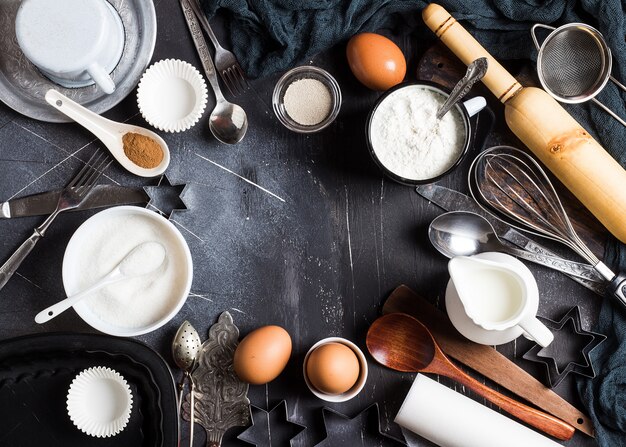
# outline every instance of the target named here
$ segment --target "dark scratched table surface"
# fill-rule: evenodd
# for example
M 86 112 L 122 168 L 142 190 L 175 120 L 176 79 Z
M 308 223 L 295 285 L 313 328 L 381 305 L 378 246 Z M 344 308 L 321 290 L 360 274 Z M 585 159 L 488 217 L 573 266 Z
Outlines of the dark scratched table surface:
M 376 402 L 380 405 L 380 430 L 398 438 L 403 436 L 393 419 L 415 376 L 383 369 L 370 359 L 368 384 L 356 399 L 340 404 L 329 404 L 315 398 L 306 388 L 302 375 L 302 361 L 308 348 L 319 339 L 337 335 L 352 340 L 365 351 L 365 332 L 380 312 L 383 301 L 394 288 L 403 282 L 435 304 L 441 303 L 448 278 L 445 259 L 430 246 L 427 236 L 428 223 L 442 211 L 422 198 L 411 188 L 391 182 L 381 174 L 367 152 L 364 128 L 367 115 L 378 95 L 357 83 L 344 59 L 345 43 L 307 61 L 330 71 L 340 83 L 344 99 L 339 117 L 330 127 L 315 135 L 295 134 L 284 128 L 274 116 L 271 105 L 272 89 L 280 74 L 252 81 L 252 90 L 236 101 L 246 109 L 251 127 L 242 143 L 230 147 L 214 140 L 206 124 L 215 102 L 211 94 L 203 119 L 191 130 L 178 134 L 161 134 L 171 149 L 171 165 L 166 173 L 173 184 L 187 183 L 187 211 L 174 213 L 171 218 L 190 245 L 194 266 L 192 292 L 179 314 L 163 328 L 139 338 L 162 354 L 173 368 L 169 347 L 177 327 L 187 318 L 204 338 L 219 314 L 228 309 L 243 335 L 261 325 L 277 324 L 286 328 L 293 338 L 293 355 L 284 373 L 268 385 L 250 387 L 251 403 L 268 410 L 285 398 L 290 419 L 308 427 L 292 441 L 294 446 L 311 446 L 325 438 L 321 409 L 326 405 L 351 417 Z M 77 124 L 52 124 L 34 121 L 0 104 L 0 201 L 63 186 L 101 143 Z M 62 214 L 0 294 L 0 339 L 56 331 L 94 332 L 71 310 L 42 326 L 32 320 L 39 310 L 65 297 L 61 279 L 61 264 L 65 246 L 76 228 L 95 211 Z M 572 305 L 581 305 L 584 328 L 591 328 L 601 299 L 559 273 L 531 264 L 541 292 L 540 315 L 558 320 Z M 202 69 L 176 0 L 156 0 L 158 34 L 153 61 L 169 58 L 183 59 Z M 0 260 L 4 261 L 41 221 L 41 217 L 0 220 Z M 376 436 L 377 426 L 369 417 L 363 436 L 356 424 L 343 424 L 356 445 L 396 445 L 391 439 Z M 110 119 L 148 126 L 138 112 L 134 92 L 104 116 Z M 522 338 L 497 349 L 537 377 L 542 369 L 520 358 L 532 344 Z M 425 49 L 408 34 L 395 39 L 407 56 L 409 64 L 408 79 L 415 79 L 415 65 Z M 110 168 L 101 182 L 131 186 L 154 185 L 154 181 L 134 177 L 117 165 Z M 461 166 L 439 184 L 467 192 L 464 184 L 469 162 L 476 153 L 474 148 Z M 574 379 L 570 375 L 554 390 L 580 407 L 574 388 Z M 578 433 L 564 445 L 580 447 L 596 445 L 592 439 Z M 231 429 L 223 444 L 227 446 L 250 445 L 235 438 L 243 429 Z M 493 108 L 497 129 L 503 129 L 502 109 Z M 409 441 L 411 445 L 430 446 L 429 442 L 416 436 Z M 507 131 L 490 137 L 490 141 L 507 141 Z M 198 426 L 196 445 L 200 445 L 205 434 Z M 441 378 L 441 382 L 463 392 L 451 382 Z M 264 189 L 243 181 L 234 172 Z M 343 437 L 332 430 L 329 436 Z

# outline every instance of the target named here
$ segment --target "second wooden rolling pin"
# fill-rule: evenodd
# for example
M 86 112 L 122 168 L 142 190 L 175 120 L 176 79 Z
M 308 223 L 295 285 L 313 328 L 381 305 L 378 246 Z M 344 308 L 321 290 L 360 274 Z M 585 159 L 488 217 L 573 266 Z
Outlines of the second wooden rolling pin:
M 431 4 L 423 10 L 422 16 L 425 23 L 457 57 L 467 65 L 479 57 L 487 57 L 490 66 L 482 81 L 505 106 L 505 118 L 509 127 L 556 176 L 595 216 L 616 238 L 626 244 L 626 172 L 582 126 L 554 99 L 543 90 L 532 87 L 525 88 L 509 73 L 442 7 L 436 4 Z
M 458 333 L 445 314 L 436 308 L 405 285 L 401 285 L 394 290 L 384 304 L 382 312 L 386 314 L 399 312 L 408 314 L 420 320 L 432 333 L 435 339 L 446 355 L 471 368 L 496 383 L 573 426 L 578 430 L 590 436 L 594 434 L 592 423 L 588 417 L 504 356 L 491 347 L 475 343 L 465 338 Z

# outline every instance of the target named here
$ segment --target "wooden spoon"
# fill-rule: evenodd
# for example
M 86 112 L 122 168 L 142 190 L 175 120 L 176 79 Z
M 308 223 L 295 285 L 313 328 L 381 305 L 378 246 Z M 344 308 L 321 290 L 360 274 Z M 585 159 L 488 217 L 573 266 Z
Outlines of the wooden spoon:
M 440 349 L 429 330 L 418 320 L 406 314 L 398 313 L 393 313 L 378 318 L 371 326 L 368 331 L 366 340 L 367 348 L 374 359 L 383 365 L 395 370 L 405 372 L 422 372 L 438 374 L 453 379 L 522 421 L 560 440 L 567 440 L 571 438 L 575 431 L 574 427 L 548 414 L 525 405 L 495 391 L 471 377 L 454 365 Z

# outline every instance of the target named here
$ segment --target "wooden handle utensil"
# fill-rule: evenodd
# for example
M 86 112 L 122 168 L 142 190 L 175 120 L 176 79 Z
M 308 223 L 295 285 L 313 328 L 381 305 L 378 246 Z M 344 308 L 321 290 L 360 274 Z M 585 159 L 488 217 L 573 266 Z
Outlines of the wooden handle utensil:
M 424 9 L 422 16 L 425 23 L 441 40 L 445 45 L 467 65 L 479 57 L 488 57 L 489 67 L 482 81 L 500 101 L 505 104 L 505 118 L 509 127 L 515 134 L 599 220 L 616 238 L 626 243 L 626 172 L 582 126 L 554 99 L 543 90 L 531 87 L 524 88 L 442 7 L 436 4 L 431 4 Z
M 590 436 L 594 435 L 593 425 L 587 416 L 537 380 L 510 360 L 491 347 L 475 343 L 465 338 L 457 332 L 446 315 L 405 285 L 401 285 L 394 290 L 383 305 L 382 314 L 395 313 L 405 313 L 416 317 L 428 328 L 443 351 L 450 357 L 480 373 L 487 378 L 573 426 L 578 430 Z
M 382 316 L 373 322 L 368 331 L 366 342 L 369 352 L 380 363 L 392 369 L 407 372 L 423 372 L 439 374 L 452 379 L 472 390 L 487 400 L 497 405 L 503 410 L 530 425 L 560 440 L 568 440 L 573 436 L 575 429 L 570 425 L 544 412 L 527 406 L 484 385 L 454 365 L 440 349 L 429 330 L 417 319 L 409 315 L 401 313 L 393 313 Z

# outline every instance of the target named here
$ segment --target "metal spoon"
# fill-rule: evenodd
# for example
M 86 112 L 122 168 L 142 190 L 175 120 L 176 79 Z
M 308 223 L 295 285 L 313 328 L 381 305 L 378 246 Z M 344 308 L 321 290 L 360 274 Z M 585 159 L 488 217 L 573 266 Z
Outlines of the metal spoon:
M 395 370 L 405 372 L 424 372 L 438 374 L 452 379 L 473 391 L 510 414 L 530 425 L 561 440 L 567 440 L 571 438 L 575 431 L 574 427 L 546 413 L 527 406 L 492 389 L 470 376 L 455 365 L 442 351 L 428 329 L 418 320 L 406 314 L 400 313 L 392 313 L 381 317 L 374 321 L 368 331 L 366 338 L 366 344 L 369 351 L 376 361 L 383 365 Z
M 248 123 L 247 116 L 243 108 L 236 104 L 230 102 L 225 99 L 221 91 L 216 73 L 215 67 L 211 58 L 206 41 L 203 36 L 199 22 L 191 6 L 187 0 L 179 0 L 195 46 L 206 74 L 208 80 L 215 94 L 216 100 L 216 105 L 210 116 L 209 127 L 213 135 L 220 141 L 227 144 L 235 144 L 242 140 L 248 128 Z
M 159 135 L 143 127 L 116 122 L 105 118 L 91 111 L 85 107 L 71 100 L 56 90 L 51 89 L 46 92 L 45 97 L 46 102 L 57 110 L 83 126 L 98 138 L 125 169 L 136 175 L 144 177 L 152 177 L 162 174 L 168 167 L 170 160 L 170 154 L 167 144 Z M 132 162 L 124 152 L 123 136 L 128 133 L 136 133 L 149 137 L 159 144 L 163 152 L 163 158 L 160 164 L 154 168 L 146 169 Z
M 178 406 L 179 422 L 180 418 L 182 401 L 185 380 L 188 379 L 190 386 L 190 446 L 193 446 L 193 438 L 195 414 L 194 408 L 195 404 L 194 392 L 195 386 L 191 373 L 195 370 L 197 357 L 201 347 L 201 340 L 195 329 L 186 319 L 179 328 L 173 340 L 172 347 L 172 355 L 175 363 L 184 373 L 182 378 L 178 386 L 179 391 Z
M 456 84 L 448 98 L 442 106 L 438 110 L 436 115 L 437 119 L 441 119 L 454 105 L 466 95 L 474 84 L 483 78 L 487 71 L 488 67 L 488 62 L 487 58 L 482 57 L 469 64 L 465 76 Z
M 150 241 L 136 246 L 117 264 L 115 268 L 92 286 L 81 292 L 65 299 L 45 309 L 37 314 L 35 318 L 35 322 L 42 324 L 54 318 L 97 290 L 107 285 L 127 279 L 144 275 L 154 271 L 162 265 L 166 256 L 166 251 L 164 246 L 158 242 Z
M 596 282 L 603 282 L 604 280 L 594 269 L 591 265 L 576 262 L 537 253 L 533 253 L 508 246 L 501 241 L 488 220 L 475 213 L 458 211 L 445 213 L 437 217 L 431 222 L 428 232 L 429 238 L 432 244 L 440 253 L 449 258 L 456 256 L 467 256 L 490 251 L 502 252 L 581 278 Z

